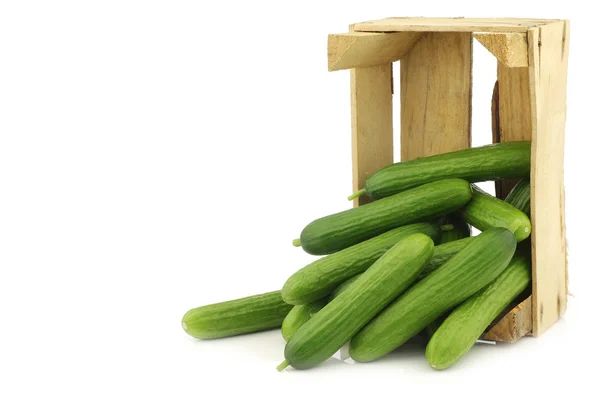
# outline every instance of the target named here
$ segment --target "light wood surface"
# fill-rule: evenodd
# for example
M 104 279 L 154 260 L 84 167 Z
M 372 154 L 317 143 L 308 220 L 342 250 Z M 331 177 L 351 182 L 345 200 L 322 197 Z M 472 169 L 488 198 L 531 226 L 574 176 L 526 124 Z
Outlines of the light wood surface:
M 556 20 L 532 19 L 506 18 L 426 18 L 396 17 L 370 21 L 353 24 L 354 30 L 359 31 L 382 32 L 409 31 L 438 32 L 526 32 L 529 28 L 543 25 L 552 22 Z
M 328 67 L 329 71 L 333 71 L 361 67 L 375 66 L 390 63 L 399 60 L 405 52 L 411 48 L 423 33 L 418 32 L 381 33 L 348 32 L 350 33 L 332 34 L 328 38 Z
M 530 296 L 508 312 L 491 328 L 484 334 L 483 339 L 488 340 L 507 342 L 514 342 L 526 335 L 531 333 L 532 327 L 532 297 Z
M 563 168 L 564 162 L 564 134 L 566 114 L 566 93 L 567 63 L 569 48 L 569 21 L 561 21 L 528 31 L 529 55 L 529 71 L 533 128 L 532 133 L 532 165 L 531 180 L 532 196 L 531 200 L 533 259 L 533 334 L 537 337 L 563 315 L 566 309 L 567 281 L 566 244 L 564 210 L 564 197 Z
M 526 34 L 513 32 L 511 33 L 477 33 L 473 36 L 497 58 L 499 62 L 508 67 L 528 67 L 528 51 Z
M 382 65 L 351 69 L 351 98 L 353 173 L 353 192 L 363 187 L 367 177 L 381 168 L 393 162 L 392 88 L 392 67 L 390 62 Z M 363 196 L 353 201 L 355 206 L 369 202 L 369 197 Z
M 401 159 L 406 160 L 458 150 L 470 147 L 471 139 L 471 95 L 472 39 L 470 33 L 451 33 L 437 32 L 425 34 L 401 59 Z
M 517 68 L 512 68 L 508 67 L 502 63 L 498 61 L 498 113 L 499 141 L 503 142 L 527 140 L 532 140 L 532 123 L 530 99 L 529 69 L 525 67 Z M 502 180 L 497 187 L 501 189 L 496 193 L 498 197 L 504 199 L 518 181 L 519 180 Z

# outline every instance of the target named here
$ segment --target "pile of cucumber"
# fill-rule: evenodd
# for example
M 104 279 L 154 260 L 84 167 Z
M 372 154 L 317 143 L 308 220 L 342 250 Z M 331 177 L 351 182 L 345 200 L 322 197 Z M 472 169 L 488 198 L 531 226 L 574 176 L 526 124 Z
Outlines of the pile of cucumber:
M 310 254 L 323 256 L 294 273 L 283 285 L 281 290 L 192 309 L 183 316 L 182 325 L 187 334 L 200 339 L 212 339 L 271 329 L 280 328 L 286 343 L 283 362 L 276 369 L 281 370 L 289 366 L 298 370 L 312 368 L 325 361 L 348 342 L 350 356 L 357 362 L 375 361 L 396 349 L 415 336 L 427 338 L 425 353 L 428 363 L 437 370 L 448 368 L 461 359 L 507 306 L 529 289 L 531 279 L 530 224 L 530 141 L 501 143 L 392 164 L 372 174 L 367 180 L 364 188 L 349 197 L 369 196 L 374 200 L 363 205 L 315 220 L 307 225 L 293 244 Z M 474 183 L 501 179 L 521 179 L 504 200 L 485 193 Z M 482 232 L 472 237 L 471 226 Z

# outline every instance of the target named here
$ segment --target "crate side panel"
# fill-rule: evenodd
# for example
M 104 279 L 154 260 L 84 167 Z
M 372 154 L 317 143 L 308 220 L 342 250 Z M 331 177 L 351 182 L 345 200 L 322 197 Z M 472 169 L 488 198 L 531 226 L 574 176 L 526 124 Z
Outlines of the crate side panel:
M 472 74 L 472 35 L 468 33 L 443 33 L 437 32 L 427 34 L 419 40 L 407 54 L 401 58 L 401 81 L 400 85 L 401 101 L 401 159 L 406 160 L 469 148 L 471 141 L 471 96 Z
M 569 48 L 569 21 L 561 21 L 530 30 L 528 34 L 530 63 L 531 103 L 533 128 L 532 133 L 532 162 L 531 183 L 532 197 L 531 201 L 533 266 L 533 334 L 537 337 L 563 315 L 566 309 L 567 283 L 566 241 L 564 213 L 564 135 L 566 115 L 566 92 L 567 64 Z
M 353 188 L 354 192 L 364 187 L 366 178 L 381 168 L 393 163 L 392 78 L 392 65 L 388 63 L 382 65 L 351 69 L 351 98 L 353 173 Z M 355 206 L 366 203 L 370 200 L 367 196 L 362 196 L 354 201 Z
M 529 69 L 526 67 L 512 68 L 508 67 L 502 63 L 498 61 L 498 125 L 499 129 L 498 136 L 500 142 L 532 140 L 532 121 L 530 99 Z M 500 190 L 496 192 L 497 197 L 504 199 L 509 192 L 519 180 L 504 180 L 499 183 Z

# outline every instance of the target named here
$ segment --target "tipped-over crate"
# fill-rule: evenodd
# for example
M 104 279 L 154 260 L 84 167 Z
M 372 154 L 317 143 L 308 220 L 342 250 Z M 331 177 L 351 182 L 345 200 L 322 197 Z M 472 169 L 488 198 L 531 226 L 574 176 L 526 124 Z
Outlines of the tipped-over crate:
M 566 309 L 567 275 L 563 172 L 567 63 L 569 47 L 569 22 L 565 20 L 442 18 L 389 18 L 350 25 L 350 33 L 330 34 L 328 42 L 328 66 L 330 71 L 351 69 L 352 144 L 353 158 L 353 190 L 361 188 L 370 174 L 393 162 L 392 96 L 393 84 L 391 63 L 400 60 L 400 93 L 401 161 L 467 148 L 471 142 L 472 40 L 476 39 L 497 58 L 497 82 L 492 99 L 493 142 L 528 140 L 532 141 L 531 180 L 531 203 L 533 275 L 532 295 L 507 311 L 484 335 L 484 339 L 513 342 L 528 334 L 538 336 L 563 315 Z M 514 181 L 503 181 L 496 184 L 496 196 L 503 198 L 514 185 Z M 355 199 L 356 206 L 367 199 Z

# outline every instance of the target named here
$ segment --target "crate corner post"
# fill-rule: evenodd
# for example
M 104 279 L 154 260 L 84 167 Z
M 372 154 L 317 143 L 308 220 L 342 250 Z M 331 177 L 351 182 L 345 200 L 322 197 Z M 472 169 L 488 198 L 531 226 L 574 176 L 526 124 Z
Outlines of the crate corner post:
M 564 197 L 564 145 L 566 114 L 566 95 L 569 41 L 569 20 L 561 20 L 533 28 L 528 31 L 530 89 L 531 93 L 532 131 L 531 201 L 533 271 L 533 336 L 539 336 L 565 314 L 567 299 L 567 266 Z

